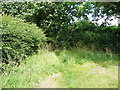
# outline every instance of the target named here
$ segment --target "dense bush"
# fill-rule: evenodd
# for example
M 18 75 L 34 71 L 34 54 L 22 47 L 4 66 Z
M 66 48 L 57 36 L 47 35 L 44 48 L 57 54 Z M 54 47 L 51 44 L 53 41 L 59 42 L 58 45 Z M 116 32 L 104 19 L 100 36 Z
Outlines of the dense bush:
M 120 50 L 120 27 L 118 26 L 98 26 L 88 21 L 82 20 L 84 21 L 78 21 L 74 26 L 70 26 L 68 30 L 61 30 L 61 31 L 54 40 L 55 40 L 54 43 L 59 47 L 65 47 L 67 48 L 79 46 L 78 47 L 86 46 L 92 49 L 100 50 L 107 51 L 105 50 L 110 50 L 116 53 L 120 53 L 119 48 Z
M 3 59 L 2 62 L 4 62 L 8 63 L 10 61 L 17 61 L 21 60 L 27 56 L 32 55 L 35 51 L 36 53 L 38 49 L 43 45 L 45 40 L 46 40 L 45 35 L 44 35 L 42 30 L 35 26 L 37 25 L 34 24 L 26 23 L 22 20 L 17 18 L 13 18 L 12 16 L 3 15 L 5 16 L 2 16 L 2 20 L 0 22 L 1 26 L 0 24 L 2 31 L 2 55 Z
M 68 28 L 64 30 L 64 29 L 60 31 L 57 35 L 57 37 L 53 40 L 55 40 L 54 43 L 59 47 L 63 47 L 68 48 L 75 47 L 79 42 L 79 45 L 82 44 L 86 45 L 84 44 L 87 43 L 91 43 L 94 39 L 94 37 L 91 37 L 95 34 L 91 32 L 96 29 L 97 25 L 96 27 L 94 24 L 84 20 L 82 21 L 76 22 L 76 24 L 74 24 L 68 27 Z
M 27 21 L 36 23 L 36 25 L 44 30 L 44 32 L 48 38 L 50 39 L 46 42 L 52 44 L 53 47 L 57 47 L 61 48 L 65 47 L 68 48 L 76 46 L 87 46 L 91 48 L 91 47 L 98 50 L 105 50 L 105 48 L 108 48 L 112 50 L 112 51 L 119 52 L 120 46 L 120 26 L 98 26 L 86 20 L 88 20 L 88 19 L 83 17 L 87 15 L 84 13 L 91 13 L 89 12 L 85 12 L 84 10 L 89 10 L 91 5 L 86 4 L 87 6 L 82 7 L 80 3 L 69 3 L 71 2 L 60 3 L 52 2 L 54 3 L 44 2 L 41 3 L 37 2 L 2 2 L 0 4 L 2 7 L 2 12 L 4 12 L 6 14 L 11 14 L 15 16 L 16 17 L 24 18 Z M 79 19 L 79 18 L 83 18 L 84 19 L 75 23 L 74 20 L 75 17 Z M 83 5 L 85 5 L 84 2 Z M 83 11 L 82 10 L 83 7 Z
M 100 35 L 97 41 L 98 43 L 98 47 L 102 47 L 101 46 L 105 48 L 111 49 L 112 51 L 120 53 L 119 48 L 120 50 L 120 26 L 106 26 L 102 27 L 103 26 L 99 27 L 101 29 L 98 30 L 100 34 Z
M 34 3 L 30 2 L 0 2 L 0 5 L 3 13 L 8 15 L 11 14 L 14 16 L 18 17 L 23 19 L 24 17 L 24 19 L 28 17 L 32 14 L 34 13 L 34 8 L 35 10 L 34 5 Z M 22 8 L 21 9 L 21 7 L 22 7 Z
M 6 14 L 11 14 L 17 17 L 19 17 L 23 19 L 24 18 L 25 20 L 29 22 L 33 22 L 36 23 L 37 26 L 43 29 L 47 36 L 52 37 L 56 37 L 57 34 L 60 30 L 68 27 L 68 25 L 73 18 L 72 16 L 76 16 L 75 11 L 76 13 L 75 7 L 76 9 L 76 3 L 64 2 L 65 3 L 57 2 L 51 2 L 53 3 L 47 2 L 2 2 L 0 3 L 2 10 L 2 12 Z
M 60 38 L 65 35 L 61 35 L 64 34 L 64 31 L 68 30 L 71 23 L 69 22 L 73 21 L 73 16 L 77 16 L 77 10 L 74 8 L 76 8 L 78 3 L 68 2 L 60 3 L 62 2 L 51 2 L 53 3 L 45 2 L 1 2 L 0 4 L 2 8 L 2 12 L 6 14 L 11 14 L 15 16 L 15 17 L 19 17 L 26 20 L 27 22 L 31 22 L 36 23 L 37 26 L 43 29 L 45 34 L 46 34 L 46 36 L 50 38 L 48 42 L 48 43 L 52 43 L 57 44 L 56 46 L 60 45 L 59 44 L 58 40 L 59 41 L 63 43 L 62 44 L 66 45 L 62 39 L 60 39 Z
M 120 26 L 100 26 L 94 25 L 94 24 L 87 21 L 79 21 L 78 23 L 77 21 L 75 28 L 71 33 L 72 37 L 71 38 L 72 43 L 74 43 L 74 47 L 77 43 L 87 46 L 90 46 L 92 49 L 94 45 L 94 49 L 101 50 L 105 50 L 105 52 L 107 48 L 108 49 L 114 52 L 120 53 L 119 48 L 120 50 Z

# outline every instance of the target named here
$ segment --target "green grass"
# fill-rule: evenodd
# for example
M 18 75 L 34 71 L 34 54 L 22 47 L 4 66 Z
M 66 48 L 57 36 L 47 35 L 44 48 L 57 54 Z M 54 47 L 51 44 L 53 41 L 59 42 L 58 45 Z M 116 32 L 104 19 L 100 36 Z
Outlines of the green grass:
M 45 50 L 40 52 L 36 55 L 34 55 L 28 58 L 27 58 L 26 62 L 22 63 L 19 67 L 13 67 L 11 68 L 7 71 L 6 71 L 4 75 L 0 77 L 0 85 L 1 87 L 10 88 L 24 88 L 22 87 L 27 88 L 33 88 L 33 87 L 35 88 L 37 83 L 38 83 L 42 80 L 49 75 L 53 73 L 57 73 L 61 71 L 61 69 L 62 69 L 60 65 L 61 65 L 61 64 L 58 57 L 54 54 L 56 53 L 45 51 Z M 10 74 L 9 72 L 10 70 Z
M 0 87 L 11 88 L 37 88 L 38 84 L 47 77 L 53 74 L 54 73 L 62 73 L 61 79 L 59 80 L 58 78 L 58 82 L 69 88 L 117 88 L 118 86 L 118 65 L 119 59 L 118 55 L 114 54 L 110 54 L 103 52 L 94 52 L 89 50 L 81 49 L 74 49 L 70 50 L 62 50 L 50 51 L 44 50 L 40 51 L 37 55 L 33 55 L 33 56 L 27 58 L 27 60 L 23 61 L 19 67 L 14 66 L 5 71 L 5 72 L 0 78 Z
M 65 70 L 62 72 L 64 73 L 62 78 L 62 83 L 64 83 L 67 87 L 72 88 L 117 88 L 118 86 L 118 68 L 119 56 L 114 54 L 110 54 L 103 52 L 96 52 L 90 51 L 83 49 L 77 50 L 73 49 L 75 50 L 68 50 L 58 51 L 56 52 L 59 57 L 65 65 Z
M 80 66 L 81 65 L 77 65 L 70 69 L 68 68 L 64 73 L 63 79 L 62 83 L 63 81 L 68 87 L 73 88 L 114 88 L 116 87 L 117 89 L 118 85 L 118 74 L 117 67 L 114 67 L 114 66 L 110 68 L 104 68 L 98 65 L 93 63 L 94 62 L 88 62 L 84 63 L 84 64 Z

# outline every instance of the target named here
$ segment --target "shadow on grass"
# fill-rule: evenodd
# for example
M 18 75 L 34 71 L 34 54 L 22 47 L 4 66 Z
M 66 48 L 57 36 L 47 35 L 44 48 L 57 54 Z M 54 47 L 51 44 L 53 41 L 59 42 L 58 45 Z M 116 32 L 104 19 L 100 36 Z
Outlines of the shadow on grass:
M 117 66 L 118 66 L 118 63 L 120 59 L 120 56 L 116 54 L 107 53 L 102 51 L 93 51 L 82 49 L 72 49 L 70 50 L 57 50 L 55 51 L 57 56 L 59 56 L 59 57 L 62 61 L 62 62 L 67 64 L 69 61 L 73 61 L 77 64 L 84 64 L 84 62 L 89 61 L 91 61 L 105 68 L 106 68 L 112 65 Z

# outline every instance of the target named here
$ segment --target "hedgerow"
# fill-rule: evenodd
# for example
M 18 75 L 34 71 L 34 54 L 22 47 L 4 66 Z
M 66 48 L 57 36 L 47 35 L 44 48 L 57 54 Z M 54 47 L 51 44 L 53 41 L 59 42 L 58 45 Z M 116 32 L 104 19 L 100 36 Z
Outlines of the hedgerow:
M 35 25 L 36 24 L 29 23 L 25 23 L 24 20 L 10 16 L 4 15 L 3 14 L 2 19 L 0 22 L 1 26 L 0 24 L 2 31 L 2 62 L 10 63 L 9 62 L 9 61 L 13 61 L 17 62 L 23 59 L 28 56 L 29 56 L 38 51 L 39 48 L 40 50 L 40 46 L 41 48 L 43 44 L 44 45 L 46 38 L 42 30 Z

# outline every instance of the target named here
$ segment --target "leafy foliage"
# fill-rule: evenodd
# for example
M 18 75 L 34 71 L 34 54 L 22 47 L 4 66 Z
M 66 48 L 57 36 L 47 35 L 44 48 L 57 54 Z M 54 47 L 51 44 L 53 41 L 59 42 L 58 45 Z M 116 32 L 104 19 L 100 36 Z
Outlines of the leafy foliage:
M 86 17 L 88 20 L 88 15 L 91 15 L 93 17 L 91 19 L 94 21 L 99 21 L 99 20 L 104 18 L 104 21 L 101 23 L 104 25 L 110 25 L 109 21 L 112 21 L 113 19 L 113 17 L 119 19 L 120 19 L 120 2 L 85 2 L 87 3 L 83 3 L 83 4 L 78 6 L 78 10 L 81 11 L 80 13 L 82 17 Z M 82 14 L 83 13 L 85 14 Z
M 90 46 L 94 45 L 96 49 L 103 50 L 105 50 L 107 48 L 115 52 L 115 51 L 118 52 L 120 51 L 118 50 L 120 47 L 119 48 L 120 44 L 120 38 L 119 40 L 120 36 L 119 34 L 120 32 L 120 27 L 118 26 L 97 26 L 92 23 L 91 23 L 87 21 L 80 21 L 75 24 L 77 25 L 75 30 L 74 31 L 73 37 L 73 41 L 81 42 L 84 45 Z
M 21 17 L 19 18 L 23 18 L 27 17 L 27 16 L 32 14 L 34 10 L 34 3 L 28 2 L 23 2 L 25 3 L 19 2 L 0 2 L 1 8 L 2 8 L 2 12 L 5 14 L 9 14 L 7 15 L 12 14 L 14 16 Z M 22 8 L 21 9 L 21 7 L 22 7 Z
M 24 86 L 29 87 L 35 87 L 39 80 L 48 75 L 53 73 L 62 72 L 64 74 L 63 78 L 66 85 L 73 88 L 76 87 L 104 87 L 108 86 L 112 87 L 117 87 L 117 83 L 116 83 L 118 79 L 114 80 L 115 79 L 113 76 L 117 75 L 117 71 L 116 66 L 118 63 L 119 58 L 120 50 L 120 25 L 116 26 L 106 26 L 107 19 L 114 16 L 118 19 L 120 15 L 119 10 L 119 3 L 93 3 L 89 2 L 81 3 L 74 3 L 68 2 L 60 3 L 52 2 L 54 3 L 42 2 L 43 3 L 35 2 L 0 2 L 2 9 L 2 14 L 3 16 L 0 22 L 0 26 L 3 32 L 1 33 L 2 37 L 2 63 L 0 63 L 0 71 L 4 71 L 1 77 L 1 87 L 20 87 Z M 99 72 L 95 74 L 95 72 L 90 70 L 98 68 L 103 69 L 102 67 L 108 67 L 103 71 L 110 70 L 108 75 L 102 75 L 104 74 L 99 75 L 101 78 L 98 79 Z M 89 17 L 90 13 L 92 15 L 91 18 L 96 21 L 104 17 L 106 22 L 100 26 L 96 24 L 92 23 Z M 52 46 L 54 47 L 56 54 L 54 52 L 50 52 L 42 50 L 38 51 L 42 46 L 50 50 Z M 16 64 L 17 62 L 22 64 L 18 67 L 13 65 L 13 67 L 7 63 L 12 63 Z M 27 58 L 25 64 L 20 60 L 25 60 L 26 57 L 32 55 L 32 56 Z M 82 77 L 84 74 L 88 74 L 86 79 Z M 98 81 L 100 81 L 105 84 L 101 85 Z M 91 81 L 97 81 L 96 85 Z M 86 83 L 80 82 L 79 78 Z M 38 52 L 36 56 L 32 54 Z M 87 50 L 88 48 L 93 49 L 88 51 Z M 94 50 L 103 50 L 98 52 Z M 107 80 L 104 83 L 103 78 Z M 61 48 L 65 50 L 57 50 Z M 94 72 L 94 74 L 90 74 L 88 73 Z M 108 78 L 113 77 L 112 80 Z M 105 50 L 107 52 L 101 52 Z M 113 53 L 119 53 L 118 55 Z M 43 30 L 39 29 L 42 28 Z M 113 65 L 113 67 L 110 66 Z M 75 51 L 74 49 L 75 46 Z
M 2 52 L 3 60 L 1 61 L 5 62 L 12 61 L 17 61 L 21 60 L 27 56 L 32 55 L 35 51 L 36 53 L 38 49 L 43 45 L 46 38 L 45 39 L 45 35 L 44 35 L 42 30 L 35 26 L 37 25 L 34 24 L 26 23 L 25 24 L 23 20 L 16 18 L 12 18 L 14 17 L 4 15 L 3 17 L 2 15 L 2 19 L 0 23 L 1 23 L 1 27 L 3 32 L 2 33 L 2 42 L 3 42 L 2 46 L 2 50 L 3 54 Z
M 119 36 L 120 31 L 120 27 L 118 26 L 98 26 L 88 21 L 82 20 L 84 21 L 77 21 L 75 25 L 70 27 L 70 29 L 63 31 L 60 32 L 62 33 L 59 33 L 56 39 L 56 44 L 60 47 L 64 47 L 68 48 L 75 47 L 79 47 L 86 46 L 92 49 L 99 50 L 108 51 L 106 50 L 111 50 L 111 52 L 120 53 L 119 51 L 120 47 L 120 34 Z
M 89 23 L 88 15 L 93 12 L 92 16 L 94 20 L 100 19 L 102 16 L 103 15 L 111 16 L 115 14 L 120 11 L 114 10 L 114 13 L 110 12 L 110 11 L 114 9 L 111 7 L 117 7 L 120 5 L 116 3 L 109 3 L 109 5 L 113 5 L 109 8 L 109 7 L 107 4 L 106 6 L 107 2 L 104 6 L 102 3 L 93 3 L 89 2 L 85 3 L 74 3 L 68 2 L 60 3 L 52 2 L 54 3 L 44 2 L 40 2 L 42 3 L 36 2 L 1 2 L 2 10 L 5 14 L 11 14 L 15 17 L 19 17 L 26 20 L 24 21 L 34 23 L 39 27 L 43 29 L 47 37 L 49 37 L 47 43 L 52 43 L 54 47 L 64 48 L 69 48 L 75 46 L 81 46 L 85 45 L 91 47 L 91 46 L 95 46 L 95 49 L 105 50 L 103 49 L 108 48 L 118 52 L 119 46 L 120 46 L 119 39 L 120 27 L 112 26 L 98 26 L 90 22 Z M 75 18 L 78 19 L 80 19 L 80 21 L 76 22 L 74 22 Z M 94 10 L 92 9 L 94 6 Z
M 36 25 L 44 30 L 44 33 L 48 36 L 46 37 L 50 37 L 50 40 L 47 42 L 54 42 L 56 41 L 56 37 L 63 31 L 68 30 L 70 25 L 71 25 L 71 21 L 75 20 L 73 18 L 73 17 L 77 16 L 77 10 L 76 8 L 78 3 L 72 3 L 68 2 L 62 3 L 58 2 L 60 3 L 55 2 L 51 3 L 45 2 L 40 2 L 42 3 L 36 2 L 32 3 L 32 2 L 3 2 L 2 4 L 1 2 L 2 10 L 5 14 L 11 14 L 18 17 L 25 19 L 26 21 L 36 23 Z M 20 8 L 23 7 L 22 9 Z

